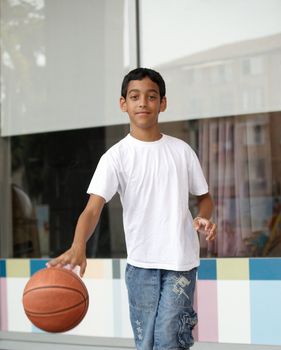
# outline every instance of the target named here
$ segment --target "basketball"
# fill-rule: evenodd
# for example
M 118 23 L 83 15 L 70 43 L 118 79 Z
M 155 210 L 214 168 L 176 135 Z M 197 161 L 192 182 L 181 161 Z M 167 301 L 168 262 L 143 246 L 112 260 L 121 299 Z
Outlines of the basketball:
M 31 322 L 37 327 L 48 332 L 65 332 L 77 326 L 83 319 L 88 309 L 89 301 L 89 296 L 85 285 L 80 278 L 73 272 L 64 268 L 50 267 L 38 271 L 30 278 L 25 287 L 23 294 L 23 305 L 25 313 Z

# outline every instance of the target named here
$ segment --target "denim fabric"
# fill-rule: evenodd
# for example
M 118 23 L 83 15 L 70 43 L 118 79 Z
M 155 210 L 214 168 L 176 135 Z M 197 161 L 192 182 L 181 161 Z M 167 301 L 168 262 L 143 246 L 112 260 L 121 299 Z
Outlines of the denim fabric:
M 128 290 L 131 324 L 133 329 L 136 346 L 138 350 L 172 350 L 187 349 L 194 344 L 192 330 L 197 323 L 197 316 L 193 308 L 193 301 L 196 278 L 196 267 L 190 271 L 181 272 L 153 269 L 146 269 L 140 268 L 127 264 L 126 271 L 126 283 Z

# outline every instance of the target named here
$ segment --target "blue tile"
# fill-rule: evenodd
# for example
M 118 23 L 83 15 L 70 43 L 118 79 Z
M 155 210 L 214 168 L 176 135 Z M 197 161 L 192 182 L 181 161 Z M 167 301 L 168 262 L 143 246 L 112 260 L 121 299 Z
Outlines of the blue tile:
M 38 271 L 44 268 L 46 268 L 46 264 L 48 260 L 46 259 L 31 259 L 30 262 L 30 272 L 31 276 Z
M 217 274 L 216 259 L 201 259 L 200 261 L 200 265 L 198 271 L 198 279 L 201 280 L 216 280 L 217 278 Z
M 250 281 L 250 292 L 251 314 L 251 344 L 281 345 L 280 319 L 281 309 L 280 297 L 281 293 L 281 281 L 275 281 Z
M 249 263 L 250 267 L 250 280 L 281 280 L 281 259 L 279 258 L 252 258 Z
M 6 261 L 4 260 L 0 260 L 0 277 L 6 277 Z

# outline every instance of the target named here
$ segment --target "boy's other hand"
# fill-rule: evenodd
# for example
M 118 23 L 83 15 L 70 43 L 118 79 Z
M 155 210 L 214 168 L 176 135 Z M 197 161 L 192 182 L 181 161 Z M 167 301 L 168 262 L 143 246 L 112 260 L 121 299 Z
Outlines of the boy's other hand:
M 86 249 L 85 246 L 77 246 L 73 245 L 71 248 L 64 253 L 57 257 L 49 261 L 46 265 L 48 267 L 65 267 L 69 268 L 73 270 L 76 268 L 74 267 L 80 266 L 80 271 L 79 273 L 82 278 L 85 272 L 87 263 L 86 258 L 86 252 L 85 254 Z
M 198 232 L 203 233 L 206 235 L 206 240 L 210 240 L 211 241 L 215 239 L 216 237 L 216 230 L 217 226 L 210 220 L 197 216 L 193 221 L 193 225 L 196 231 L 200 231 Z

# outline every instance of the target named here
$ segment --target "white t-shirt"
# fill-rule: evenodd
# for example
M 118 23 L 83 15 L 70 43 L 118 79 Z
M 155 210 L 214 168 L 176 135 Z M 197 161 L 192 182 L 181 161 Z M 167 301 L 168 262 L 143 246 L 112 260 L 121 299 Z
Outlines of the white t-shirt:
M 180 271 L 187 271 L 199 265 L 199 245 L 198 236 L 192 225 L 193 220 L 188 206 L 189 192 L 195 195 L 202 195 L 208 192 L 208 187 L 196 154 L 187 143 L 179 139 L 163 134 L 161 139 L 153 142 L 146 142 L 138 140 L 129 134 L 108 150 L 101 158 L 92 179 L 87 192 L 101 196 L 108 202 L 117 191 L 119 193 L 123 209 L 123 222 L 128 256 L 127 260 L 129 264 L 144 268 L 153 268 Z

